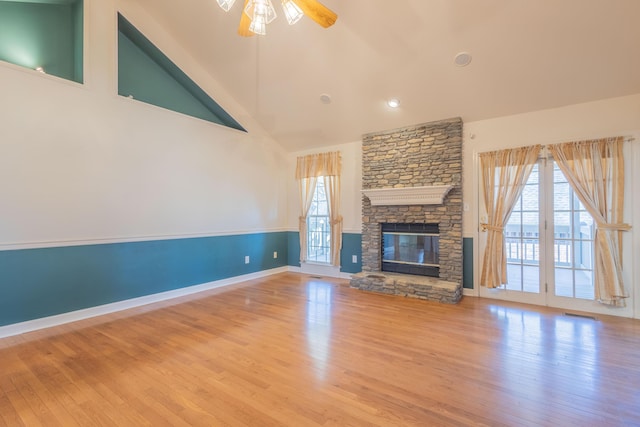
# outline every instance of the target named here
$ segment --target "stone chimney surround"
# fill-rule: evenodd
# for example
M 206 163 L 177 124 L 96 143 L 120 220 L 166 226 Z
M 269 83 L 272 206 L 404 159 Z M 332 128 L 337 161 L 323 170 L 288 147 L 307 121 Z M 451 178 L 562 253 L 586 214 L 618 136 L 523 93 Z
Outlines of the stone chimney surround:
M 459 117 L 445 120 L 364 135 L 362 145 L 363 154 L 362 257 L 362 272 L 352 276 L 351 287 L 363 290 L 452 303 L 458 302 L 462 295 L 462 122 Z M 381 271 L 382 244 L 381 227 L 382 223 L 433 223 L 439 225 L 440 265 L 438 278 L 385 272 Z

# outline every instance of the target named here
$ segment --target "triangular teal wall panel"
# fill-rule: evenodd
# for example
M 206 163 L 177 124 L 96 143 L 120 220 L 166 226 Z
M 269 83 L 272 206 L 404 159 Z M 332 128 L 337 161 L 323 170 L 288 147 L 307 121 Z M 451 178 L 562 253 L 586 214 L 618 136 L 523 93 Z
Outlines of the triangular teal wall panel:
M 127 20 L 119 13 L 118 21 L 118 92 L 120 96 L 131 97 L 137 100 L 242 131 L 247 131 L 223 109 L 176 65 Z

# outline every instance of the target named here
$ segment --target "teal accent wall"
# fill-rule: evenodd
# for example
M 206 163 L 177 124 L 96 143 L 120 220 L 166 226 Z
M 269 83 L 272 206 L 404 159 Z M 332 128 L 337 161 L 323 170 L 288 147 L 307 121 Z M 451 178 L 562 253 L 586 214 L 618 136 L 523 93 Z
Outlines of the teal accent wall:
M 463 288 L 470 289 L 474 288 L 473 278 L 474 274 L 473 267 L 473 238 L 463 238 Z
M 243 131 L 246 130 L 225 111 L 175 64 L 129 22 L 123 16 L 118 14 L 118 94 L 126 97 L 133 96 L 134 99 L 177 112 Z
M 28 2 L 0 1 L 0 60 L 32 69 L 42 66 L 47 74 L 82 83 L 83 79 L 83 1 L 79 0 L 61 1 L 52 2 Z
M 347 273 L 358 273 L 362 271 L 362 265 L 361 261 L 362 253 L 362 237 L 360 233 L 343 233 L 343 241 L 341 253 L 341 271 Z M 357 256 L 357 263 L 353 263 L 352 258 L 353 254 Z
M 287 232 L 288 246 L 288 265 L 292 266 L 301 267 L 300 260 L 300 249 L 299 232 Z
M 288 237 L 286 232 L 270 233 L 108 244 L 0 251 L 0 326 L 16 323 L 134 298 L 284 266 L 287 262 Z M 244 264 L 245 255 L 250 255 L 250 264 Z M 278 251 L 278 259 L 273 258 L 273 251 Z

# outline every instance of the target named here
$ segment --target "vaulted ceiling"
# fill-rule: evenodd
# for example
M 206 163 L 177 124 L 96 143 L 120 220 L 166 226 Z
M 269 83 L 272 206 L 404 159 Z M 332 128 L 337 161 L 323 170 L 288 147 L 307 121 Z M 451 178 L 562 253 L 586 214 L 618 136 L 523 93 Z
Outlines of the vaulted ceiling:
M 458 116 L 467 122 L 613 97 L 640 93 L 640 0 L 402 0 L 384 1 L 360 0 L 321 0 L 339 15 L 334 27 L 325 30 L 306 17 L 293 27 L 287 24 L 277 0 L 272 0 L 280 16 L 267 27 L 268 35 L 243 38 L 235 34 L 242 7 L 241 0 L 226 14 L 214 0 L 129 0 L 145 9 L 282 146 L 290 151 L 356 141 L 365 133 Z M 453 60 L 460 51 L 472 54 L 472 62 L 466 67 L 458 67 Z M 384 103 L 392 96 L 400 100 L 401 106 L 393 111 Z M 331 103 L 321 103 L 321 94 L 330 94 Z

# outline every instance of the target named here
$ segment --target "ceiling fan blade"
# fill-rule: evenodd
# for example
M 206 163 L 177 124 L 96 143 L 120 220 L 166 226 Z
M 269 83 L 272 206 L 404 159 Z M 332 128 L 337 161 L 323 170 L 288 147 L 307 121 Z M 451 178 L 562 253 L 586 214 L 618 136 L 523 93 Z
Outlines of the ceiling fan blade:
M 240 23 L 238 29 L 238 33 L 240 36 L 247 37 L 253 36 L 254 34 L 249 28 L 251 23 L 251 19 L 249 17 L 244 11 L 248 4 L 249 0 L 245 0 L 244 5 L 241 12 L 241 16 Z
M 328 28 L 336 22 L 337 18 L 337 14 L 332 11 L 318 1 L 316 0 L 292 0 L 304 13 L 307 16 L 323 27 Z

